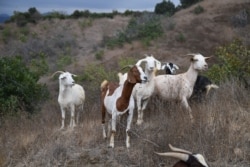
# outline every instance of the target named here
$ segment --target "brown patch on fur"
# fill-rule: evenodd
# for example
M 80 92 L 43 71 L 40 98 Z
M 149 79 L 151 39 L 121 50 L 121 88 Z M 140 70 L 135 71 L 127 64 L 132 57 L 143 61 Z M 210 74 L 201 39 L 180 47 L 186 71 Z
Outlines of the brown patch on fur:
M 119 84 L 117 83 L 111 82 L 108 84 L 108 88 L 109 92 L 108 96 L 110 96 L 114 93 L 115 89 L 117 89 L 118 86 L 119 88 Z

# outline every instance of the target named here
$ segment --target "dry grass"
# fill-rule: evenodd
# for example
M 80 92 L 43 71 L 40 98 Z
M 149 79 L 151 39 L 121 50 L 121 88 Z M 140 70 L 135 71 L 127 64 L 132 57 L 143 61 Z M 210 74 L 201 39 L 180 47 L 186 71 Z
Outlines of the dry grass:
M 145 123 L 141 126 L 135 126 L 137 113 L 135 112 L 132 130 L 131 148 L 127 150 L 125 146 L 125 137 L 123 121 L 118 126 L 114 149 L 107 148 L 109 141 L 102 138 L 102 131 L 98 89 L 94 91 L 87 90 L 91 85 L 83 85 L 87 92 L 87 99 L 84 112 L 81 116 L 79 126 L 73 130 L 67 129 L 59 131 L 61 115 L 57 100 L 57 93 L 55 87 L 59 84 L 44 77 L 42 82 L 47 83 L 52 93 L 52 98 L 43 107 L 41 113 L 31 116 L 21 113 L 16 118 L 10 117 L 0 123 L 0 166 L 33 167 L 44 167 L 59 166 L 76 167 L 80 166 L 89 167 L 109 166 L 120 167 L 126 166 L 137 167 L 171 166 L 177 160 L 156 155 L 153 151 L 169 151 L 168 144 L 203 154 L 212 167 L 250 167 L 250 90 L 245 88 L 235 81 L 229 81 L 220 85 L 219 89 L 211 93 L 207 100 L 201 103 L 190 102 L 196 122 L 192 125 L 189 121 L 188 113 L 180 107 L 178 103 L 172 102 L 164 102 L 156 97 L 152 98 L 145 112 Z M 206 12 L 195 16 L 191 12 L 195 6 L 181 11 L 175 14 L 170 21 L 166 18 L 163 22 L 165 33 L 163 37 L 154 41 L 153 45 L 145 48 L 137 41 L 113 50 L 105 50 L 103 64 L 113 69 L 115 60 L 125 56 L 141 56 L 146 53 L 152 54 L 162 61 L 170 61 L 176 63 L 185 71 L 189 64 L 187 59 L 180 56 L 191 52 L 200 52 L 207 56 L 213 54 L 216 47 L 231 41 L 235 36 L 246 40 L 248 45 L 249 24 L 244 28 L 233 28 L 229 21 L 243 7 L 249 9 L 248 0 L 237 1 L 233 0 L 205 0 L 200 3 Z M 62 21 L 56 20 L 40 22 L 36 26 L 32 26 L 30 34 L 36 34 L 38 43 L 32 43 L 34 47 L 43 48 L 53 60 L 57 60 L 57 49 L 50 50 L 54 44 L 60 44 L 62 34 L 63 41 L 73 41 L 72 50 L 72 56 L 75 62 L 66 69 L 73 72 L 81 73 L 87 63 L 97 63 L 94 54 L 105 34 L 111 36 L 118 30 L 122 30 L 127 25 L 129 18 L 124 17 L 112 19 L 96 20 L 92 25 L 83 29 L 79 26 L 79 21 L 67 20 Z M 25 51 L 29 49 L 28 45 L 12 39 L 7 45 L 0 42 L 1 55 L 11 55 L 20 48 Z M 181 43 L 175 40 L 176 35 L 181 33 L 185 36 L 186 42 Z M 69 125 L 69 112 L 66 118 L 66 125 Z M 14 28 L 13 32 L 18 31 Z
M 235 81 L 229 81 L 221 85 L 219 89 L 211 93 L 207 100 L 201 103 L 192 102 L 193 113 L 196 121 L 193 125 L 189 122 L 188 114 L 177 103 L 173 102 L 169 103 L 155 97 L 151 99 L 150 104 L 145 113 L 145 123 L 141 126 L 135 126 L 137 114 L 135 113 L 132 131 L 131 147 L 128 151 L 125 146 L 124 119 L 118 125 L 118 129 L 115 141 L 115 148 L 111 149 L 107 147 L 109 141 L 102 138 L 101 119 L 101 115 L 99 109 L 99 104 L 95 100 L 90 98 L 85 105 L 85 110 L 80 120 L 80 125 L 73 130 L 69 129 L 59 130 L 60 124 L 60 111 L 57 103 L 52 100 L 45 105 L 41 113 L 30 117 L 24 114 L 17 118 L 7 118 L 0 128 L 0 141 L 2 144 L 0 147 L 0 166 L 66 166 L 70 167 L 85 166 L 135 166 L 139 167 L 164 166 L 169 166 L 175 162 L 175 159 L 157 156 L 152 152 L 157 151 L 169 151 L 168 144 L 170 143 L 176 146 L 195 152 L 202 153 L 212 167 L 235 167 L 237 166 L 246 167 L 250 165 L 250 132 L 249 128 L 250 124 L 250 102 L 249 91 Z M 70 121 L 66 119 L 67 126 Z

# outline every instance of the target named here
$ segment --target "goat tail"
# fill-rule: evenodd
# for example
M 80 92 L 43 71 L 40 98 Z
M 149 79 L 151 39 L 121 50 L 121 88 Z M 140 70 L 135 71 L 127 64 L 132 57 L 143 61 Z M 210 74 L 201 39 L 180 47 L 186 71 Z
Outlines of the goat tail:
M 101 88 L 102 91 L 106 86 L 108 83 L 107 79 L 106 81 L 105 79 L 101 84 L 100 88 Z
M 207 85 L 206 88 L 206 95 L 208 95 L 209 91 L 213 88 L 214 89 L 218 89 L 220 87 L 215 84 L 209 84 L 211 85 Z

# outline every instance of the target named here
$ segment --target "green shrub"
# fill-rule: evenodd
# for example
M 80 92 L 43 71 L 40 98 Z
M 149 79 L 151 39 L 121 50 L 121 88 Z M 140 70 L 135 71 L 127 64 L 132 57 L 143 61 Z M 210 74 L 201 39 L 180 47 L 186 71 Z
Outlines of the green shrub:
M 102 60 L 104 53 L 104 51 L 102 50 L 97 52 L 96 51 L 95 58 L 98 60 Z
M 120 58 L 118 62 L 119 68 L 122 68 L 126 66 L 135 64 L 136 62 L 137 61 L 133 58 L 127 57 L 123 58 Z
M 82 81 L 88 82 L 91 83 L 87 85 L 89 85 L 88 90 L 92 90 L 92 91 L 100 88 L 100 85 L 102 81 L 106 79 L 110 81 L 115 80 L 119 79 L 117 77 L 116 71 L 109 71 L 104 68 L 104 66 L 97 65 L 93 64 L 90 64 L 85 67 L 85 69 L 83 75 L 78 77 L 79 80 Z
M 49 71 L 49 67 L 47 62 L 46 59 L 46 54 L 42 52 L 38 53 L 35 53 L 37 54 L 33 57 L 36 57 L 30 61 L 29 66 L 30 71 L 35 74 L 39 76 L 41 76 L 45 74 Z
M 160 17 L 154 14 L 145 12 L 142 15 L 133 17 L 129 22 L 129 23 L 125 30 L 119 32 L 113 37 L 112 38 L 104 37 L 103 41 L 104 45 L 108 47 L 109 48 L 113 48 L 117 46 L 121 47 L 124 43 L 128 42 L 128 43 L 132 41 L 133 40 L 140 40 L 144 42 L 148 43 L 152 40 L 157 38 L 163 34 L 163 29 L 161 24 Z
M 79 22 L 80 27 L 83 29 L 87 27 L 88 27 L 92 26 L 93 22 L 93 19 L 91 18 L 88 18 L 84 19 L 84 20 Z
M 202 6 L 198 5 L 198 6 L 194 8 L 193 13 L 195 14 L 199 14 L 204 12 L 204 8 Z
M 8 39 L 11 37 L 11 33 L 10 28 L 5 27 L 1 32 L 2 36 L 1 34 L 2 38 L 3 42 L 4 40 L 4 43 L 7 43 Z
M 219 47 L 216 51 L 215 55 L 219 58 L 219 64 L 214 65 L 208 70 L 207 74 L 211 79 L 218 83 L 219 82 L 223 82 L 228 79 L 235 77 L 242 81 L 249 81 L 250 75 L 250 50 L 245 46 L 244 46 L 240 40 L 234 40 L 233 42 L 225 46 Z
M 17 111 L 22 110 L 30 113 L 34 113 L 39 106 L 40 102 L 48 97 L 48 93 L 47 88 L 43 85 L 37 83 L 40 76 L 33 73 L 26 67 L 24 62 L 22 61 L 21 57 L 2 57 L 0 60 L 0 69 L 1 73 L 0 78 L 0 114 L 3 115 L 8 113 Z
M 181 33 L 177 33 L 179 34 L 175 36 L 176 41 L 181 42 L 185 42 L 186 40 L 186 39 L 183 33 L 179 32 Z
M 63 56 L 59 56 L 59 58 L 57 62 L 58 69 L 62 69 L 67 65 L 68 65 L 72 63 L 72 59 L 71 56 L 67 55 L 61 55 Z

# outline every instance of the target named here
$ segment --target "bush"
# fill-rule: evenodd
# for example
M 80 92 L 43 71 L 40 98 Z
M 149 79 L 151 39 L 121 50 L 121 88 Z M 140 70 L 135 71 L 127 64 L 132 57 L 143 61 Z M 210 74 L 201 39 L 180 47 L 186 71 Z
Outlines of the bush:
M 204 12 L 204 8 L 202 6 L 198 5 L 198 6 L 194 8 L 193 13 L 195 14 L 199 14 Z
M 201 1 L 203 0 L 180 0 L 181 6 L 184 8 L 186 8 L 192 5 Z
M 37 83 L 39 76 L 31 72 L 25 65 L 21 58 L 21 57 L 4 57 L 0 59 L 0 69 L 1 73 L 0 78 L 0 114 L 3 115 L 12 112 L 23 110 L 27 112 L 31 113 L 35 112 L 39 105 L 37 104 L 43 100 L 48 97 L 48 93 L 47 88 L 43 85 Z
M 172 2 L 168 0 L 169 1 L 164 0 L 160 3 L 158 3 L 156 4 L 154 12 L 157 14 L 168 14 L 170 16 L 174 14 L 176 10 L 175 7 L 175 6 Z
M 219 64 L 217 65 L 212 66 L 207 73 L 210 78 L 216 82 L 223 82 L 227 80 L 228 79 L 236 77 L 237 78 L 241 81 L 244 81 L 249 87 L 250 69 L 250 50 L 245 46 L 244 46 L 240 40 L 234 40 L 233 42 L 225 46 L 219 47 L 216 51 L 215 55 L 219 58 Z
M 145 12 L 142 15 L 133 17 L 129 22 L 129 23 L 125 30 L 117 33 L 116 37 L 110 38 L 104 37 L 103 44 L 104 42 L 106 46 L 110 48 L 115 48 L 113 47 L 118 46 L 122 47 L 125 42 L 130 42 L 133 40 L 138 40 L 150 42 L 152 40 L 157 38 L 163 34 L 163 29 L 160 21 L 160 17 L 154 14 Z

